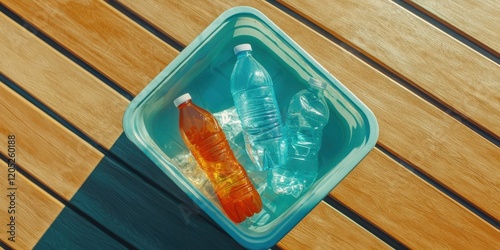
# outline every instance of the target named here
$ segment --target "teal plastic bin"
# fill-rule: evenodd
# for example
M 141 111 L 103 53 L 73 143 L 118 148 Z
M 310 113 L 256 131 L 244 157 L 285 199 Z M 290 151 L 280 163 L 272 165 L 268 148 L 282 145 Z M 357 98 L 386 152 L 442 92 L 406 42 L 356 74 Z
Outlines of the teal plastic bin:
M 378 124 L 372 112 L 355 96 L 280 29 L 258 10 L 248 7 L 236 7 L 226 11 L 211 24 L 168 65 L 130 104 L 125 113 L 123 121 L 124 130 L 129 139 L 134 143 L 201 208 L 230 235 L 244 247 L 255 249 L 272 247 L 318 204 L 369 152 L 375 146 L 378 136 Z M 261 182 L 265 180 L 265 173 L 257 173 L 247 167 L 251 179 L 259 189 L 265 205 L 265 210 L 237 226 L 227 218 L 217 201 L 198 188 L 180 171 L 173 158 L 182 153 L 188 151 L 180 136 L 178 126 L 178 112 L 172 100 L 185 93 L 190 93 L 195 103 L 213 113 L 221 112 L 234 106 L 229 86 L 232 69 L 236 61 L 233 48 L 240 43 L 251 43 L 253 50 L 252 54 L 268 71 L 273 79 L 275 91 L 282 116 L 285 112 L 292 95 L 305 88 L 308 80 L 311 76 L 324 81 L 328 84 L 325 94 L 330 110 L 330 119 L 324 130 L 322 145 L 319 155 L 319 176 L 313 185 L 297 199 L 290 196 L 278 196 L 269 191 Z

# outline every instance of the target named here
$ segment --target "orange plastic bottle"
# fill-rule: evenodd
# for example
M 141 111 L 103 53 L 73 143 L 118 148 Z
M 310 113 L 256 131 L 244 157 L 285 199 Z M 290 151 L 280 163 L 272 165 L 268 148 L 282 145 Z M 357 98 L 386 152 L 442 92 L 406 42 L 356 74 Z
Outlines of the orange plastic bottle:
M 185 94 L 175 99 L 174 103 L 180 112 L 179 121 L 179 126 L 181 135 L 185 143 L 201 167 L 207 175 L 213 186 L 216 194 L 224 210 L 230 219 L 235 223 L 239 223 L 256 213 L 262 210 L 262 202 L 259 194 L 248 177 L 246 171 L 236 159 L 226 139 L 225 135 L 217 121 L 212 114 L 193 103 L 189 94 Z

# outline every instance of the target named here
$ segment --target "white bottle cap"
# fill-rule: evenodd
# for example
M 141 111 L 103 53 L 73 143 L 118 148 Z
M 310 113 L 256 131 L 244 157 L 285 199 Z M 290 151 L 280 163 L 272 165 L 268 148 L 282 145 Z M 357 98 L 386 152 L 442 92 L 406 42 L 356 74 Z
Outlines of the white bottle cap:
M 173 101 L 174 105 L 177 107 L 181 104 L 188 101 L 192 99 L 189 93 L 185 93 L 187 94 L 184 94 L 177 98 Z
M 252 51 L 252 48 L 250 44 L 241 44 L 234 47 L 234 53 L 236 54 L 242 51 Z
M 325 89 L 327 85 L 326 83 L 313 77 L 311 77 L 308 82 L 310 86 L 320 89 Z

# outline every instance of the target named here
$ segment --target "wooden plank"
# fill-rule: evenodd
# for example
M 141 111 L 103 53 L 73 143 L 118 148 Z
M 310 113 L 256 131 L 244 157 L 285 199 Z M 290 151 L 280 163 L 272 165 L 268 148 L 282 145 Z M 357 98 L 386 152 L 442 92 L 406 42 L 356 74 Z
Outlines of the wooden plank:
M 323 63 L 323 65 L 324 65 L 324 64 Z
M 1 3 L 16 13 L 62 45 L 70 50 L 83 60 L 124 88 L 132 94 L 138 94 L 150 80 L 160 72 L 175 55 L 174 49 L 157 38 L 153 36 L 143 39 L 145 30 L 138 25 L 115 10 L 103 1 L 91 0 L 81 2 L 66 0 L 61 1 L 53 0 L 19 1 L 13 0 L 5 0 Z
M 379 151 L 374 150 L 351 172 L 347 178 L 343 181 L 331 192 L 331 196 L 352 209 L 357 213 L 412 249 L 493 249 L 500 245 L 500 231 L 491 225 L 484 222 L 477 216 L 430 185 L 421 181 L 413 174 Z
M 74 80 L 69 78 L 71 89 L 65 89 L 66 92 L 73 92 L 80 87 L 81 82 L 89 83 L 95 91 L 101 92 L 108 95 L 107 88 L 100 86 L 101 83 L 93 77 L 82 73 L 73 63 L 69 62 L 40 42 L 32 35 L 22 30 L 18 27 L 10 27 L 4 30 L 5 34 L 12 34 L 16 36 L 22 37 L 23 44 L 32 49 L 20 55 L 15 53 L 15 44 L 9 40 L 3 43 L 10 43 L 10 46 L 6 46 L 5 52 L 17 57 L 18 61 L 16 65 L 10 64 L 6 64 L 2 67 L 9 70 L 7 75 L 17 82 L 21 83 L 22 88 L 32 89 L 31 93 L 41 100 L 45 103 L 53 102 L 58 100 L 52 100 L 50 93 L 45 93 L 36 88 L 29 83 L 25 84 L 26 81 L 35 81 L 37 74 L 44 74 L 44 68 L 38 68 L 37 64 L 32 64 L 32 58 L 40 56 L 44 58 L 50 65 L 54 65 L 52 70 L 55 71 L 55 75 L 64 75 L 66 70 L 75 76 Z M 132 147 L 117 147 L 116 149 L 120 155 L 130 155 L 135 160 L 138 158 L 136 152 L 131 151 Z M 335 234 L 349 238 L 357 237 L 350 231 L 341 233 L 340 227 Z M 109 95 L 107 104 L 105 100 L 101 101 L 103 106 L 109 106 L 110 99 L 115 101 L 113 102 L 118 102 L 115 95 Z M 24 71 L 25 68 L 35 68 L 32 76 Z M 47 80 L 41 79 L 37 84 L 52 84 Z M 70 120 L 76 119 L 75 117 L 65 114 L 63 116 Z M 115 142 L 124 145 L 120 142 L 125 140 L 123 135 Z M 57 103 L 53 107 L 57 112 L 61 103 Z M 86 113 L 80 113 L 77 118 L 86 117 Z M 110 122 L 103 122 L 98 125 L 104 127 Z M 143 164 L 135 164 L 142 169 L 144 161 L 139 161 Z M 333 214 L 337 217 L 341 216 L 336 210 Z M 87 127 L 79 126 L 82 130 L 87 131 Z M 359 226 L 353 223 L 350 227 L 354 228 Z M 65 67 L 58 67 L 64 61 Z M 100 141 L 99 136 L 95 135 L 93 137 Z M 378 241 L 372 235 L 372 241 Z M 113 151 L 115 145 L 110 149 Z M 86 203 L 82 201 L 82 206 Z M 15 39 L 16 42 L 21 39 Z M 62 68 L 63 72 L 58 70 Z M 112 127 L 115 124 L 111 122 Z M 155 176 L 164 176 L 162 174 Z M 129 149 L 124 152 L 124 149 Z M 13 26 L 17 26 L 10 23 Z
M 500 21 L 500 2 L 493 0 L 476 1 L 472 0 L 461 0 L 457 1 L 445 0 L 438 1 L 420 0 L 404 0 L 408 3 L 429 15 L 439 20 L 449 27 L 480 45 L 484 48 L 498 57 L 500 56 L 500 33 L 498 29 Z
M 47 45 L 42 41 L 4 15 L 0 13 L 0 45 L 0 56 L 9 60 L 0 60 L 0 71 L 37 99 L 46 105 L 91 138 L 117 156 L 160 187 L 186 202 L 191 201 L 164 173 L 127 139 L 122 130 L 122 115 L 129 101 L 124 98 L 98 79 L 91 75 Z M 47 185 L 57 190 L 59 188 L 48 183 Z
M 164 32 L 173 39 L 183 45 L 186 46 L 199 34 L 218 16 L 224 11 L 232 7 L 243 5 L 255 7 L 262 7 L 261 3 L 245 3 L 245 1 L 236 1 L 224 3 L 219 1 L 206 3 L 170 0 L 166 1 L 148 0 L 141 0 L 137 1 L 129 0 L 118 0 L 121 4 L 125 6 L 135 13 L 139 15 Z M 164 9 L 169 9 L 170 15 L 164 15 Z M 181 22 L 178 20 L 184 20 Z
M 7 138 L 8 134 L 13 134 L 17 137 L 16 144 L 17 152 L 22 158 L 23 165 L 32 166 L 29 171 L 33 176 L 37 176 L 41 182 L 50 187 L 63 198 L 69 200 L 83 183 L 103 157 L 101 154 L 95 154 L 93 148 L 84 142 L 74 134 L 61 135 L 60 131 L 64 128 L 61 125 L 49 119 L 41 112 L 30 107 L 29 102 L 15 94 L 14 92 L 2 83 L 0 83 L 0 116 L 2 120 L 0 127 L 0 138 Z M 0 152 L 5 153 L 6 148 L 2 147 Z
M 185 210 L 192 209 L 195 204 L 185 204 L 178 201 L 171 196 L 160 191 L 136 175 L 90 146 L 75 135 L 36 108 L 3 84 L 0 84 L 0 116 L 5 123 L 0 124 L 0 138 L 6 138 L 10 134 L 16 135 L 16 151 L 19 164 L 25 171 L 60 195 L 95 220 L 121 238 L 127 240 L 134 248 L 163 249 L 184 247 L 189 248 L 221 248 L 236 249 L 240 247 L 232 238 L 201 216 L 200 210 L 186 214 Z M 193 230 L 197 231 L 196 241 L 190 240 Z M 1 146 L 0 152 L 5 154 L 7 149 Z
M 365 249 L 369 247 L 372 249 L 392 249 L 379 239 L 374 237 L 364 229 L 358 226 L 352 221 L 324 202 L 321 202 L 288 234 L 276 245 L 283 249 L 306 249 L 310 248 L 317 249 Z M 348 235 L 344 232 L 350 232 Z M 328 232 L 328 234 L 322 233 L 323 232 Z
M 29 180 L 23 175 L 17 172 L 15 177 L 16 197 L 15 214 L 8 214 L 8 209 L 2 209 L 1 216 L 3 227 L 5 222 L 10 222 L 10 216 L 15 216 L 15 237 L 12 238 L 14 242 L 9 240 L 11 236 L 6 230 L 2 230 L 1 240 L 13 249 L 31 249 L 39 247 L 47 249 L 74 249 L 77 247 L 91 248 L 100 247 L 106 247 L 114 249 L 125 249 L 125 247 L 93 225 L 52 197 Z M 1 174 L 1 190 L 7 190 L 8 185 L 7 174 Z M 1 208 L 9 208 L 10 199 L 2 197 L 0 204 Z M 64 236 L 65 241 L 57 240 L 54 236 Z M 6 168 L 6 163 L 2 161 L 2 169 L 7 173 Z
M 0 214 L 2 228 L 0 237 L 4 243 L 13 248 L 24 249 L 32 249 L 50 226 L 64 207 L 61 203 L 42 191 L 36 186 L 19 173 L 16 173 L 15 186 L 18 190 L 7 190 L 9 184 L 7 173 L 7 162 L 0 161 L 2 172 L 0 176 L 1 181 L 2 195 L 0 199 L 0 205 L 2 208 Z M 6 224 L 10 223 L 10 216 L 14 216 L 15 229 L 11 231 L 15 232 L 14 237 L 8 232 Z M 7 195 L 13 191 L 15 194 L 13 213 L 9 215 L 10 199 Z M 14 242 L 9 240 L 9 237 L 13 237 Z
M 250 3 L 242 1 L 212 1 L 196 4 L 185 1 L 181 2 L 171 1 L 147 0 L 135 1 L 121 0 L 119 1 L 167 34 L 185 45 L 192 40 L 221 13 L 231 7 L 241 5 L 248 5 L 259 9 L 296 41 L 301 46 L 363 101 L 376 114 L 380 127 L 379 144 L 466 199 L 497 219 L 500 219 L 500 213 L 498 209 L 500 202 L 499 192 L 500 178 L 498 157 L 500 149 L 451 117 L 431 105 L 364 63 L 338 46 L 267 3 L 256 1 Z M 176 15 L 162 15 L 163 9 L 168 9 Z M 193 28 L 184 29 L 186 25 Z
M 283 0 L 280 1 L 340 39 L 358 49 L 368 56 L 386 67 L 409 82 L 489 132 L 496 138 L 500 138 L 500 127 L 497 123 L 500 119 L 500 74 L 499 65 L 481 55 L 442 32 L 391 1 L 372 1 L 361 3 L 357 0 L 324 2 L 320 0 L 309 1 Z
M 38 39 L 32 34 L 22 28 L 4 15 L 0 14 L 0 53 L 0 57 L 6 59 L 0 61 L 0 72 L 16 82 L 22 83 L 22 88 L 45 103 L 50 108 L 79 128 L 93 138 L 98 138 L 98 142 L 107 148 L 111 147 L 122 131 L 121 122 L 128 100 L 88 73 L 75 66 L 73 62 L 53 51 L 47 44 L 40 42 L 34 42 Z

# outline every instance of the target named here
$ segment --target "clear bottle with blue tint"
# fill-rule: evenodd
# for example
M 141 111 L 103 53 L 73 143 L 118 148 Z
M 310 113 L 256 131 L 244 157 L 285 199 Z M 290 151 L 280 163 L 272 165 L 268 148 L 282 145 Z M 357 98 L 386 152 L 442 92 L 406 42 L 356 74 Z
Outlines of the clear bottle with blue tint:
M 288 140 L 288 160 L 286 164 L 272 170 L 270 176 L 270 185 L 275 193 L 279 194 L 290 195 L 297 197 L 311 185 L 317 177 L 318 173 L 318 153 L 321 147 L 323 133 L 323 129 L 328 122 L 329 118 L 329 109 L 324 94 L 326 83 L 314 78 L 310 78 L 308 88 L 297 93 L 292 97 L 288 109 L 285 122 L 286 136 Z
M 242 123 L 243 132 L 246 146 L 246 151 L 256 166 L 258 170 L 264 170 L 271 169 L 284 164 L 286 161 L 286 143 L 283 124 L 275 94 L 271 77 L 264 67 L 252 56 L 252 49 L 250 44 L 242 44 L 234 47 L 234 52 L 237 58 L 231 77 L 231 91 L 237 113 Z

